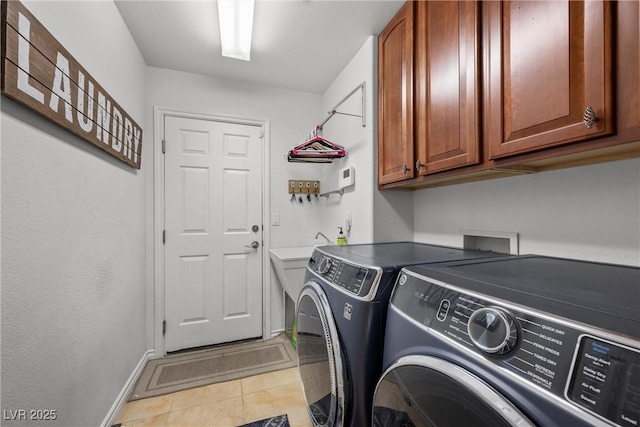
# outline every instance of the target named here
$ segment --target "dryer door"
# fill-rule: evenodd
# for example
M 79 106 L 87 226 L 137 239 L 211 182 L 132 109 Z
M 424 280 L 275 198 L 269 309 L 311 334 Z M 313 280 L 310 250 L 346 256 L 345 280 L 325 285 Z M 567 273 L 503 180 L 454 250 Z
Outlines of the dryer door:
M 384 373 L 376 388 L 373 413 L 374 426 L 408 426 L 445 427 L 476 426 L 499 427 L 535 427 L 532 423 L 511 403 L 480 379 L 462 368 L 449 362 L 429 356 L 407 356 L 399 359 Z
M 344 378 L 345 373 L 339 339 L 333 316 L 326 294 L 317 283 L 311 281 L 306 283 L 298 299 L 296 323 L 297 331 L 297 343 L 298 363 L 308 410 L 314 426 L 342 426 L 344 419 L 345 396 L 344 389 Z

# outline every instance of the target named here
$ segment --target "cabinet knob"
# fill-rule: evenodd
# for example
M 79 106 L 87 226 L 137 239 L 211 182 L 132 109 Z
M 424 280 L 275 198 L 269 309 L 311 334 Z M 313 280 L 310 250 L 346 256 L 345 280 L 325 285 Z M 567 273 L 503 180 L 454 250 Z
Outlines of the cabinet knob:
M 403 164 L 403 174 L 406 174 L 409 170 L 409 168 L 405 165 L 407 164 Z
M 593 125 L 598 119 L 596 116 L 595 112 L 592 108 L 591 106 L 588 106 L 585 111 L 583 117 L 583 122 L 587 129 L 591 129 Z
M 415 167 L 417 171 L 421 171 L 419 170 L 425 166 L 425 165 L 421 163 L 420 159 L 418 159 L 417 161 L 416 159 Z

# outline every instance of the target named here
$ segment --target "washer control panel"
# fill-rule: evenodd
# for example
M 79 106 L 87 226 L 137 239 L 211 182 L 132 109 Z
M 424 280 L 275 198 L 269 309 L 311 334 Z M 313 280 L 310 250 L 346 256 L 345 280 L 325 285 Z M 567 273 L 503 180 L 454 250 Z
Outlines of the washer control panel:
M 592 336 L 586 331 L 571 327 L 559 319 L 540 313 L 533 314 L 506 302 L 461 291 L 440 282 L 432 283 L 428 279 L 408 274 L 403 270 L 400 274 L 391 299 L 391 304 L 416 322 L 474 353 L 478 354 L 501 369 L 507 370 L 514 375 L 619 426 L 640 426 L 640 350 L 628 347 Z
M 377 274 L 376 270 L 354 264 L 323 254 L 314 254 L 310 260 L 307 267 L 335 286 L 346 291 L 351 294 L 363 297 L 369 294 L 375 282 Z
M 450 313 L 443 320 L 438 319 L 433 323 L 432 328 L 452 340 L 476 352 L 481 353 L 496 364 L 537 385 L 558 395 L 563 393 L 578 334 L 577 332 L 547 319 L 539 318 L 471 295 L 449 291 L 447 297 L 451 305 Z

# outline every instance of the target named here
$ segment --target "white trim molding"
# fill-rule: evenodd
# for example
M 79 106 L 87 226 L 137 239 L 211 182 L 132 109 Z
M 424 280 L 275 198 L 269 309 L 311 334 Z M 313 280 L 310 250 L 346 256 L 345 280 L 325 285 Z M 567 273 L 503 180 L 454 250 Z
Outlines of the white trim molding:
M 126 402 L 128 397 L 136 383 L 148 361 L 154 357 L 154 351 L 150 349 L 145 352 L 123 387 L 109 411 L 101 424 L 101 427 L 109 427 L 113 425 L 117 416 Z

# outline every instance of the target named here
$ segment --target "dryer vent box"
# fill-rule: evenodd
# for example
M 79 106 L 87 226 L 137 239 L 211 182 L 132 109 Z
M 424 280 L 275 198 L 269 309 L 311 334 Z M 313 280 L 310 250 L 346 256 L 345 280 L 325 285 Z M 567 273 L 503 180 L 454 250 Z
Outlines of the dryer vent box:
M 340 170 L 338 184 L 339 182 L 339 188 L 344 188 L 355 184 L 355 169 L 351 166 Z
M 519 242 L 518 233 L 514 232 L 503 232 L 479 230 L 461 230 L 463 235 L 463 249 L 485 250 L 500 253 L 515 255 L 519 255 Z

